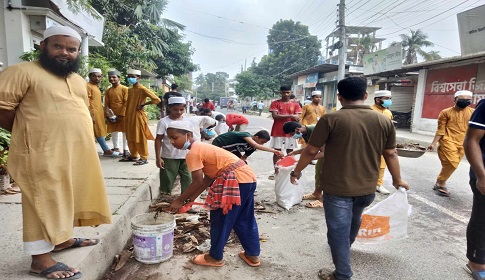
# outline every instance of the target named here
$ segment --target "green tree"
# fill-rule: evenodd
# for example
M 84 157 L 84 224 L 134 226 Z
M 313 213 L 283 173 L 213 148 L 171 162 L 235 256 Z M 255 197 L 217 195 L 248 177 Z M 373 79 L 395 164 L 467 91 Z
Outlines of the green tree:
M 400 35 L 402 42 L 404 60 L 403 63 L 408 64 L 417 63 L 418 61 L 417 56 L 418 54 L 424 57 L 428 54 L 421 48 L 426 47 L 435 46 L 432 42 L 428 40 L 428 36 L 425 33 L 418 29 L 419 30 L 410 30 L 411 35 L 405 34 Z
M 192 80 L 189 75 L 184 74 L 186 75 L 176 76 L 175 77 L 175 83 L 179 86 L 179 90 L 182 91 L 182 90 L 187 91 L 185 90 L 191 91 L 192 89 Z
M 439 51 L 430 51 L 423 55 L 423 56 L 425 60 L 426 61 L 430 61 L 437 60 L 442 58 L 440 54 L 439 55 Z
M 250 68 L 252 74 L 246 73 L 242 75 L 237 75 L 236 80 L 240 83 L 235 92 L 250 96 L 258 95 L 253 88 L 258 88 L 259 94 L 267 95 L 276 94 L 279 90 L 280 84 L 290 84 L 293 82 L 286 77 L 292 73 L 303 70 L 317 64 L 320 54 L 321 42 L 317 37 L 310 34 L 307 26 L 292 20 L 281 20 L 274 24 L 267 37 L 267 41 L 270 53 L 262 57 L 261 61 L 256 65 L 253 64 Z M 250 78 L 254 78 L 254 82 L 248 83 Z
M 218 101 L 219 97 L 226 96 L 227 92 L 227 80 L 230 76 L 225 72 L 218 72 L 214 73 L 201 74 L 195 79 L 195 83 L 197 86 L 197 94 L 200 99 L 207 98 Z
M 355 42 L 356 44 L 354 47 L 353 46 L 349 55 L 349 59 L 354 59 L 356 65 L 363 65 L 363 58 L 365 54 L 368 54 L 373 52 L 376 48 L 373 38 L 367 35 L 361 38 L 360 38 Z

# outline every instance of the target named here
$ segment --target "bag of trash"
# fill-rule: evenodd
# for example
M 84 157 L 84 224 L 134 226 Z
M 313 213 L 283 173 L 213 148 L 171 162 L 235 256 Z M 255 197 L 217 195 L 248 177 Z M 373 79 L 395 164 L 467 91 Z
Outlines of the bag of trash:
M 397 192 L 380 202 L 363 213 L 362 218 L 362 223 L 356 240 L 362 243 L 369 244 L 380 244 L 395 240 L 406 238 L 408 229 L 408 218 L 412 211 L 412 206 L 408 204 L 408 199 L 406 190 L 401 187 Z
M 278 170 L 279 170 L 275 177 L 275 191 L 277 204 L 287 210 L 289 210 L 293 205 L 301 203 L 304 194 L 304 190 L 306 183 L 304 177 L 301 177 L 298 181 L 298 185 L 292 184 L 290 180 L 290 174 L 292 170 L 297 166 L 295 164 L 288 166 L 277 166 Z

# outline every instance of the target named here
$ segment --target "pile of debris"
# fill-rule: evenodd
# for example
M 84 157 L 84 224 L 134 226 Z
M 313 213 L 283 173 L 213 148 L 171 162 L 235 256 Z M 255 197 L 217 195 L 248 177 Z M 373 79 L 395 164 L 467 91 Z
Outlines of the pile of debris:
M 400 143 L 396 145 L 396 148 L 405 150 L 416 151 L 425 151 L 426 149 L 426 148 L 422 146 L 418 143 Z

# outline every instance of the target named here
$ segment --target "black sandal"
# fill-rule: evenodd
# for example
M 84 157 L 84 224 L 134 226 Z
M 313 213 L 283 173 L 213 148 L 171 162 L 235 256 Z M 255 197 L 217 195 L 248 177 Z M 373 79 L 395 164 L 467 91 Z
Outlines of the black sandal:
M 129 157 L 125 158 L 123 158 L 118 161 L 120 162 L 137 162 L 138 160 L 137 158 Z
M 433 187 L 433 189 L 436 193 L 437 194 L 440 196 L 449 197 L 449 192 L 447 188 L 442 186 L 440 186 L 435 184 Z
M 132 165 L 137 165 L 135 166 L 141 165 L 148 164 L 148 161 L 146 160 L 141 160 L 141 159 L 137 161 Z

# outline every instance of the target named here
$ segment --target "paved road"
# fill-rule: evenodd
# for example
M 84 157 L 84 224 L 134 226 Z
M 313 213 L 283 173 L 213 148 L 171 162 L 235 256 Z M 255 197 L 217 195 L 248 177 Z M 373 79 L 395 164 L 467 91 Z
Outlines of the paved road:
M 413 208 L 409 229 L 409 238 L 384 245 L 367 245 L 355 243 L 352 249 L 352 265 L 354 272 L 354 279 L 402 279 L 406 280 L 425 279 L 471 279 L 464 270 L 466 242 L 465 236 L 466 226 L 470 213 L 472 195 L 468 185 L 468 174 L 469 164 L 464 160 L 449 182 L 451 198 L 439 197 L 432 192 L 431 187 L 440 169 L 440 165 L 436 153 L 428 153 L 417 159 L 401 158 L 402 176 L 410 184 L 409 201 Z M 272 171 L 271 153 L 257 152 L 249 158 L 248 164 L 257 172 L 258 182 L 258 195 L 255 200 L 265 203 L 268 209 L 276 210 L 278 214 L 257 214 L 259 233 L 267 238 L 267 242 L 262 243 L 262 266 L 258 268 L 250 268 L 237 257 L 240 247 L 228 246 L 225 253 L 226 266 L 219 268 L 200 267 L 190 264 L 189 258 L 193 254 L 177 255 L 168 261 L 157 265 L 144 265 L 132 260 L 113 279 L 289 279 L 318 279 L 317 273 L 320 268 L 333 268 L 329 250 L 326 240 L 326 228 L 323 209 L 309 209 L 302 206 L 296 206 L 287 211 L 275 205 L 274 182 L 266 179 Z M 249 132 L 255 132 L 262 128 L 270 129 L 273 120 L 248 115 L 250 121 Z M 309 166 L 304 173 L 310 184 L 303 186 L 306 192 L 313 190 L 313 166 Z M 385 185 L 390 189 L 390 174 L 385 174 Z M 386 197 L 378 194 L 375 204 Z

